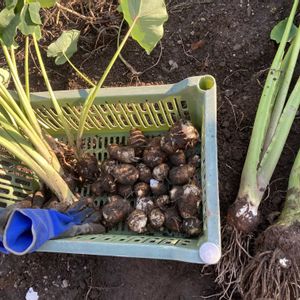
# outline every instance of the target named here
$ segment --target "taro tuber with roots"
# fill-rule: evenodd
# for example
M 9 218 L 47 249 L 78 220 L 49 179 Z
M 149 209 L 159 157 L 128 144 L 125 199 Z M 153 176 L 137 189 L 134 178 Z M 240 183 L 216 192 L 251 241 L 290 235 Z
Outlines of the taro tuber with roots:
M 286 198 L 283 209 L 277 221 L 263 232 L 258 238 L 256 242 L 256 253 L 245 268 L 242 274 L 241 288 L 244 299 L 299 299 L 300 295 L 300 234 L 300 151 L 299 151 L 290 174 Z
M 260 205 L 280 157 L 284 147 L 300 103 L 300 80 L 299 77 L 294 85 L 292 80 L 300 49 L 300 27 L 291 42 L 293 46 L 289 46 L 289 36 L 296 13 L 299 1 L 294 1 L 291 12 L 286 24 L 278 49 L 268 73 L 255 118 L 250 141 L 241 177 L 240 185 L 237 197 L 227 213 L 227 223 L 222 229 L 223 241 L 223 254 L 217 266 L 218 275 L 216 281 L 223 289 L 223 297 L 230 297 L 235 292 L 242 292 L 241 287 L 242 274 L 245 274 L 245 266 L 249 270 L 251 262 L 250 247 L 254 234 L 263 219 L 259 210 Z M 261 251 L 269 251 L 274 260 L 270 260 L 265 255 L 257 256 L 259 260 L 257 270 L 253 268 L 253 273 L 246 276 L 246 295 L 253 295 L 266 294 L 268 299 L 292 299 L 287 296 L 289 292 L 293 299 L 293 293 L 287 282 L 288 278 L 295 283 L 295 277 L 287 277 L 280 266 L 275 269 L 274 264 L 277 260 L 272 251 L 277 252 L 271 243 L 265 247 L 261 247 Z M 280 239 L 274 229 L 274 236 L 279 245 L 283 238 L 290 238 L 286 233 Z M 293 250 L 293 245 L 297 244 L 297 239 L 288 246 Z M 271 240 L 272 229 L 268 230 L 270 235 L 266 236 Z M 265 272 L 268 264 L 270 272 Z M 283 248 L 279 250 L 288 255 Z M 268 292 L 273 291 L 277 292 L 272 295 Z M 270 283 L 264 280 L 270 278 Z M 286 297 L 276 297 L 282 294 Z M 272 72 L 277 69 L 281 72 Z M 270 227 L 276 229 L 281 227 Z M 255 300 L 261 297 L 254 297 Z M 253 287 L 257 283 L 257 288 Z

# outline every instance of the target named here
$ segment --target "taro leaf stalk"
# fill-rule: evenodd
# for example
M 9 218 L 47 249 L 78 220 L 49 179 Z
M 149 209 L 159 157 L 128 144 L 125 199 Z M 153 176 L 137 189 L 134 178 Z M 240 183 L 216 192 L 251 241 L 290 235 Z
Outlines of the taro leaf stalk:
M 299 150 L 290 174 L 287 193 L 283 209 L 277 221 L 263 232 L 258 238 L 256 244 L 256 254 L 246 267 L 242 275 L 242 292 L 245 299 L 299 299 L 300 293 L 300 274 L 299 270 L 300 264 L 300 168 L 300 150 Z
M 298 28 L 297 33 L 287 52 L 286 50 L 298 5 L 299 1 L 295 0 L 276 54 L 268 74 L 261 97 L 255 119 L 250 142 L 244 166 L 242 173 L 239 191 L 236 199 L 233 205 L 229 208 L 227 218 L 228 224 L 223 228 L 224 236 L 228 238 L 224 243 L 224 253 L 220 262 L 217 266 L 218 275 L 217 282 L 224 288 L 224 295 L 228 296 L 229 289 L 240 289 L 240 281 L 244 266 L 246 265 L 249 258 L 248 249 L 250 236 L 257 228 L 261 220 L 261 217 L 258 209 L 279 159 L 300 103 L 300 80 L 299 78 L 289 97 L 288 94 L 291 81 L 300 50 L 300 27 Z
M 80 116 L 79 126 L 77 134 L 77 148 L 80 148 L 86 121 L 90 110 L 93 104 L 99 90 L 103 84 L 120 54 L 126 42 L 130 36 L 138 42 L 143 49 L 149 54 L 157 44 L 163 35 L 163 24 L 167 21 L 168 17 L 164 0 L 154 0 L 150 1 L 146 0 L 137 0 L 133 1 L 129 0 L 120 0 L 120 9 L 123 13 L 125 19 L 129 25 L 129 29 L 111 60 L 108 66 L 104 72 L 101 78 L 98 82 L 95 87 L 91 89 L 83 106 L 82 112 Z

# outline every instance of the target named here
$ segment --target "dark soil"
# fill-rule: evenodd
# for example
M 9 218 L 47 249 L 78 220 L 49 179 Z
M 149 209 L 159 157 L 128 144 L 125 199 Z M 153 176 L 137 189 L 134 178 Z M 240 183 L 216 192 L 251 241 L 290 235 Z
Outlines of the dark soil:
M 166 26 L 166 33 L 162 43 L 162 57 L 159 63 L 136 79 L 131 77 L 126 67 L 119 60 L 107 81 L 105 86 L 115 86 L 135 84 L 173 83 L 192 75 L 210 74 L 216 77 L 218 88 L 218 138 L 220 194 L 221 213 L 223 218 L 230 203 L 234 201 L 238 189 L 240 177 L 258 101 L 266 73 L 276 50 L 276 46 L 269 38 L 270 31 L 276 22 L 287 16 L 292 1 L 276 0 L 206 0 L 174 1 L 169 1 L 169 20 Z M 202 299 L 206 296 L 218 293 L 219 289 L 214 283 L 213 268 L 203 269 L 198 265 L 175 262 L 137 259 L 49 254 L 34 254 L 23 257 L 0 257 L 0 299 L 24 299 L 27 290 L 32 286 L 39 294 L 41 299 L 182 299 Z M 287 179 L 292 162 L 299 145 L 299 127 L 294 126 L 283 155 L 271 185 L 271 196 L 262 204 L 262 213 L 271 222 L 277 214 L 286 191 Z M 93 78 L 98 79 L 102 71 L 107 64 L 115 49 L 115 40 L 95 56 L 90 55 L 86 61 L 83 48 L 73 59 Z M 51 77 L 55 89 L 71 89 L 85 86 L 83 82 L 76 77 L 68 66 L 58 67 L 48 62 Z M 139 72 L 151 66 L 159 58 L 160 49 L 159 45 L 149 57 L 130 40 L 123 55 Z M 37 74 L 33 86 L 35 90 L 42 90 L 42 79 Z M 176 67 L 175 63 L 179 66 L 170 72 L 171 66 Z M 264 223 L 261 230 L 269 224 Z M 209 299 L 219 299 L 215 296 Z

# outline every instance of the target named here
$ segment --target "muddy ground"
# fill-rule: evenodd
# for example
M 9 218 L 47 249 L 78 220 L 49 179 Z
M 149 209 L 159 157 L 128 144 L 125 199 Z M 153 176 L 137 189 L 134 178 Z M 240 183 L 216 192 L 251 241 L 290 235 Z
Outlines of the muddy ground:
M 132 78 L 126 67 L 119 61 L 114 68 L 107 81 L 105 86 L 113 86 L 155 83 L 173 83 L 192 75 L 210 74 L 216 77 L 218 88 L 218 140 L 221 217 L 234 199 L 238 189 L 240 176 L 258 101 L 266 73 L 276 50 L 276 46 L 269 38 L 270 30 L 276 22 L 286 16 L 292 1 L 276 0 L 205 0 L 175 1 L 171 0 L 168 5 L 170 16 L 162 43 L 162 57 L 157 65 L 136 78 Z M 24 299 L 27 290 L 31 287 L 40 294 L 40 299 L 152 299 L 176 299 L 180 300 L 201 299 L 219 292 L 218 288 L 214 283 L 213 267 L 202 270 L 202 266 L 176 262 L 124 258 L 45 254 L 34 254 L 22 257 L 0 257 L 0 299 Z M 296 137 L 297 129 L 294 127 L 271 185 L 271 194 L 262 205 L 263 213 L 271 222 L 273 214 L 279 209 L 286 190 L 287 178 L 295 152 L 300 144 Z M 98 79 L 101 72 L 107 64 L 115 49 L 115 39 L 111 43 L 92 54 L 87 56 L 82 48 L 73 59 L 93 78 Z M 159 45 L 149 57 L 130 40 L 123 55 L 138 71 L 142 71 L 155 63 L 160 53 Z M 48 66 L 55 89 L 67 89 L 83 87 L 83 82 L 75 76 L 68 66 L 58 68 L 49 62 Z M 36 75 L 33 86 L 35 90 L 43 90 L 40 77 Z M 191 50 L 192 45 L 200 41 L 197 49 Z M 171 66 L 175 64 L 175 68 L 170 72 Z M 261 229 L 269 224 L 265 222 Z M 209 299 L 218 299 L 217 295 Z

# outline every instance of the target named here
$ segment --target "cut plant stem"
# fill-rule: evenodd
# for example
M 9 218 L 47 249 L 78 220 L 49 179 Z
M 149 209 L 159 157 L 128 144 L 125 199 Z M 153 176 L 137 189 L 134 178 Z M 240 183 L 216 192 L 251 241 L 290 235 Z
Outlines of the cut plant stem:
M 82 137 L 84 130 L 85 123 L 87 119 L 89 111 L 96 97 L 98 91 L 102 86 L 110 71 L 118 57 L 123 48 L 131 33 L 138 19 L 139 18 L 135 18 L 119 47 L 115 53 L 109 64 L 98 83 L 97 84 L 94 88 L 90 90 L 89 94 L 83 106 L 83 108 L 82 113 L 80 117 L 79 126 L 77 134 L 77 141 L 76 139 L 77 148 L 80 149 Z
M 34 34 L 33 35 L 33 40 L 37 56 L 43 77 L 55 110 L 58 116 L 59 121 L 61 122 L 62 126 L 64 129 L 67 136 L 68 142 L 68 143 L 72 148 L 74 145 L 74 140 L 73 135 L 71 131 L 71 128 L 67 120 L 64 115 L 62 110 L 58 102 L 54 93 L 47 74 L 43 61 L 42 56 L 40 52 L 38 43 Z
M 18 73 L 10 56 L 9 52 L 7 48 L 4 44 L 1 44 L 3 49 L 3 52 L 5 56 L 7 62 L 14 82 L 19 96 L 19 100 L 27 116 L 29 121 L 32 125 L 37 133 L 41 136 L 42 136 L 41 128 L 40 127 L 35 114 L 32 108 L 24 90 L 18 75 Z
M 63 54 L 65 58 L 70 65 L 80 77 L 90 85 L 93 87 L 95 87 L 95 83 L 94 83 L 84 74 L 77 68 L 65 54 Z

